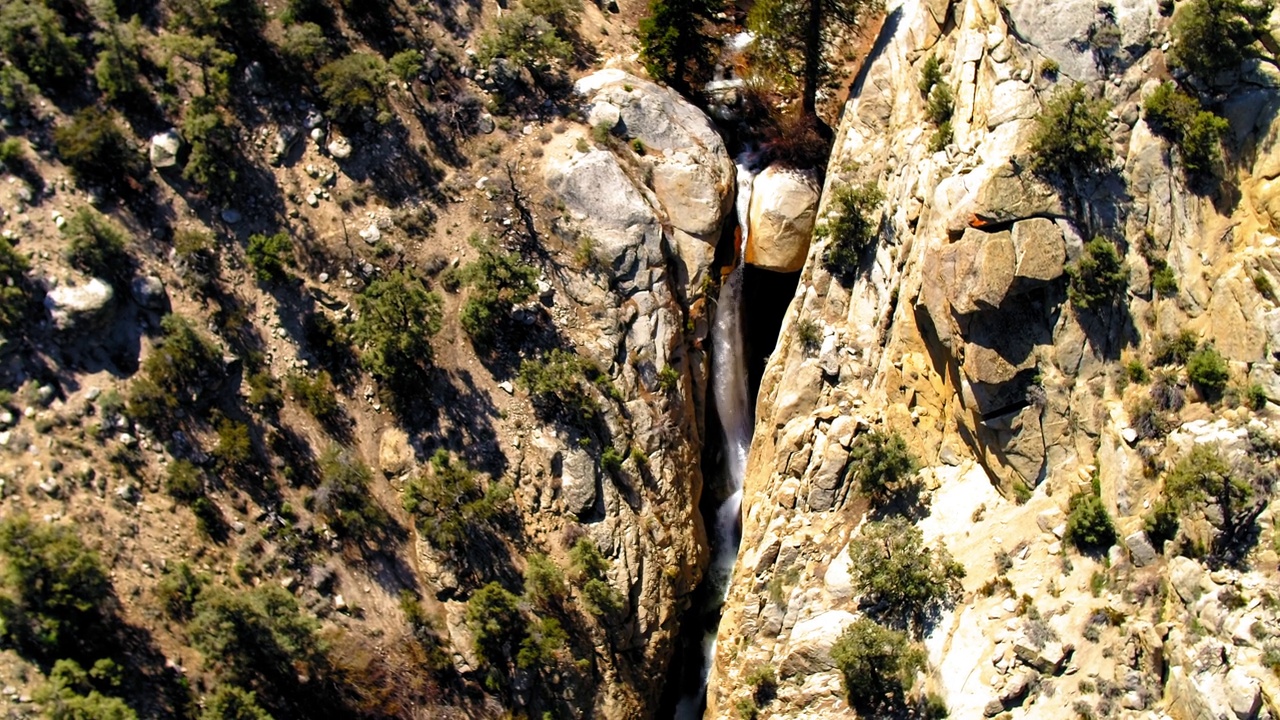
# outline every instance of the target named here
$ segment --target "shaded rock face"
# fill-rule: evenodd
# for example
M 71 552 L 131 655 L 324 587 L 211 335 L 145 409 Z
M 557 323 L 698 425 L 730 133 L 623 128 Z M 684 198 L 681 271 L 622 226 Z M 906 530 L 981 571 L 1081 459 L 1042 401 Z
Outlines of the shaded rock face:
M 658 702 L 681 616 L 707 564 L 706 536 L 698 509 L 702 480 L 700 469 L 708 364 L 704 347 L 708 330 L 708 300 L 701 295 L 733 193 L 734 168 L 721 141 L 705 116 L 670 90 L 616 71 L 602 71 L 578 81 L 587 117 L 613 124 L 615 135 L 641 142 L 643 154 L 635 153 L 630 142 L 611 149 L 578 149 L 591 130 L 576 125 L 547 146 L 541 168 L 547 187 L 567 212 L 571 231 L 592 238 L 592 267 L 566 274 L 564 291 L 582 311 L 577 322 L 560 324 L 575 350 L 601 367 L 617 389 L 617 399 L 603 405 L 601 426 L 592 430 L 625 455 L 620 468 L 606 469 L 588 436 L 579 429 L 554 425 L 536 429 L 521 447 L 521 474 L 531 479 L 517 493 L 540 532 L 584 531 L 611 561 L 608 579 L 624 603 L 608 633 L 615 652 L 627 655 L 609 669 L 621 679 L 602 684 L 603 717 L 644 717 Z M 675 389 L 661 387 L 658 374 L 668 367 L 679 372 Z
M 1191 194 L 1170 148 L 1142 120 L 1141 102 L 1164 76 L 1168 23 L 1153 0 L 1110 3 L 969 0 L 908 0 L 894 4 L 841 117 L 816 222 L 822 223 L 833 187 L 875 182 L 885 194 L 876 248 L 852 281 L 832 277 L 823 266 L 824 242 L 814 241 L 760 388 L 743 505 L 743 540 L 716 647 L 707 718 L 732 718 L 752 667 L 794 668 L 763 715 L 779 718 L 837 718 L 851 713 L 819 628 L 830 618 L 876 611 L 861 604 L 849 548 L 873 514 L 848 480 L 849 449 L 870 427 L 899 433 L 921 464 L 919 525 L 927 541 L 945 543 L 967 569 L 963 593 L 921 638 L 931 663 L 922 689 L 942 695 L 957 718 L 1020 705 L 1026 717 L 1070 719 L 1079 692 L 1070 676 L 1090 672 L 1122 689 L 1110 707 L 1146 717 L 1158 707 L 1206 708 L 1203 717 L 1263 716 L 1271 675 L 1257 664 L 1258 639 L 1236 628 L 1255 621 L 1246 605 L 1230 610 L 1217 596 L 1273 586 L 1271 548 L 1260 549 L 1266 567 L 1224 578 L 1148 537 L 1142 520 L 1161 490 L 1149 463 L 1171 465 L 1195 443 L 1218 442 L 1237 449 L 1241 432 L 1274 432 L 1273 408 L 1255 413 L 1192 401 L 1163 447 L 1138 438 L 1128 413 L 1151 389 L 1121 376 L 1130 358 L 1150 366 L 1158 337 L 1189 331 L 1227 356 L 1234 381 L 1255 383 L 1268 398 L 1280 395 L 1280 375 L 1267 357 L 1280 345 L 1276 301 L 1264 298 L 1251 278 L 1280 282 L 1280 242 L 1271 212 L 1280 122 L 1259 108 L 1280 106 L 1273 73 L 1247 67 L 1226 108 L 1241 159 L 1238 204 Z M 1113 105 L 1107 130 L 1116 154 L 1110 171 L 1063 189 L 1027 170 L 1028 143 L 1047 100 L 1074 79 Z M 1080 311 L 1068 300 L 1069 270 L 1095 234 L 1115 239 L 1129 270 L 1128 289 L 1114 311 Z M 1094 476 L 1119 538 L 1103 562 L 1077 554 L 1064 539 L 1069 497 L 1091 487 Z M 922 63 L 936 56 L 956 100 L 953 144 L 931 154 L 920 140 L 932 132 L 918 84 Z M 1134 589 L 1165 584 L 1177 612 L 1171 629 L 1158 601 L 1135 599 Z M 1088 630 L 1092 609 L 1106 603 L 1125 610 L 1124 624 Z M 1168 264 L 1179 284 L 1171 297 L 1154 294 L 1151 279 L 1156 262 Z M 821 348 L 806 347 L 795 330 L 802 320 L 821 329 Z M 1185 521 L 1202 538 L 1213 532 L 1213 509 Z M 1010 597 L 979 592 L 1000 575 L 1014 586 Z M 1022 595 L 1040 610 L 1043 627 L 1018 614 Z M 1095 599 L 1088 580 L 1094 571 L 1114 582 Z M 1062 82 L 1038 72 L 1046 59 L 1059 63 Z M 1036 692 L 1028 674 L 1055 686 L 1056 696 Z M 1264 709 L 1254 709 L 1253 680 L 1263 684 Z M 1011 568 L 997 572 L 992 554 L 1008 552 Z M 1199 637 L 1178 630 L 1193 619 L 1207 630 Z
M 799 271 L 803 267 L 813 231 L 819 197 L 819 190 L 812 174 L 771 166 L 762 171 L 754 180 L 744 256 L 745 263 L 771 271 L 787 273 Z

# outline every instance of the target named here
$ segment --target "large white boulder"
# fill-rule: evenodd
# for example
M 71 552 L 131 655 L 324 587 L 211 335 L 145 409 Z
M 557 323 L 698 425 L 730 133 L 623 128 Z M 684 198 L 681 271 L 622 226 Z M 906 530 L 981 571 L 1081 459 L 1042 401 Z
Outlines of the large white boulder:
M 761 268 L 778 272 L 797 272 L 804 265 L 813 231 L 819 198 L 819 189 L 812 173 L 771 166 L 758 175 L 753 184 L 749 213 L 749 225 L 744 259 L 747 263 Z
M 114 307 L 114 292 L 110 284 L 98 278 L 91 278 L 88 282 L 80 285 L 60 284 L 46 294 L 45 304 L 50 313 L 55 327 L 61 331 L 85 332 L 100 328 L 107 322 Z

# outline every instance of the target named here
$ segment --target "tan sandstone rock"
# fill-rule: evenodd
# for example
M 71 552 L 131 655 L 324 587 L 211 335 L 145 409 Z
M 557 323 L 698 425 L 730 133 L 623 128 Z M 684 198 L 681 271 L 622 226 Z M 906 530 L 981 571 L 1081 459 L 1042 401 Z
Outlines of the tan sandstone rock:
M 749 228 L 744 261 L 754 266 L 778 272 L 795 272 L 802 268 L 807 255 L 814 225 L 819 195 L 816 183 L 811 173 L 771 166 L 758 175 L 754 182 L 749 215 Z

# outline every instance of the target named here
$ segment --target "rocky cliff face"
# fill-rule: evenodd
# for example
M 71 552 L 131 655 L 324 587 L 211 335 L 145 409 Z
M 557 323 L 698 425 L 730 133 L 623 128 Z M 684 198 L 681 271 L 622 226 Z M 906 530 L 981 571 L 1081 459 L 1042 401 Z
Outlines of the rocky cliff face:
M 820 213 L 840 184 L 877 183 L 885 195 L 876 250 L 853 281 L 837 279 L 822 264 L 826 243 L 815 240 L 760 390 L 746 491 L 742 548 L 717 646 L 707 717 L 733 717 L 735 703 L 753 692 L 743 677 L 762 665 L 777 669 L 777 697 L 761 706 L 763 717 L 845 717 L 848 710 L 829 648 L 860 612 L 848 547 L 866 517 L 867 504 L 845 480 L 853 438 L 873 427 L 900 432 L 924 466 L 926 541 L 945 543 L 967 570 L 963 594 L 926 637 L 930 670 L 918 685 L 943 696 L 957 718 L 1015 710 L 1015 716 L 1076 717 L 1080 701 L 1104 716 L 1151 717 L 1161 707 L 1177 717 L 1255 716 L 1280 696 L 1276 677 L 1260 664 L 1274 612 L 1264 600 L 1277 592 L 1269 508 L 1259 518 L 1262 535 L 1248 564 L 1210 574 L 1198 560 L 1160 556 L 1140 531 L 1160 488 L 1159 473 L 1196 443 L 1215 442 L 1235 458 L 1249 456 L 1247 437 L 1271 434 L 1280 387 L 1270 353 L 1278 344 L 1277 308 L 1264 289 L 1276 279 L 1276 141 L 1280 75 L 1256 62 L 1228 80 L 1221 111 L 1229 120 L 1227 176 L 1220 191 L 1206 196 L 1190 191 L 1168 145 L 1142 119 L 1141 102 L 1168 73 L 1164 56 L 1169 20 L 1146 0 L 1113 3 L 970 0 L 909 0 L 892 6 L 841 119 Z M 1228 358 L 1233 384 L 1260 386 L 1268 401 L 1257 411 L 1206 401 L 1177 379 L 1189 396 L 1163 442 L 1138 435 L 1129 412 L 1151 389 L 1122 379 L 1127 360 L 1149 364 L 1161 339 L 1187 330 Z M 1108 129 L 1116 157 L 1110 171 L 1068 192 L 1046 185 L 1026 170 L 1029 137 L 1054 90 L 1076 80 L 1112 104 Z M 1121 312 L 1103 317 L 1080 313 L 1067 301 L 1067 271 L 1093 235 L 1108 235 L 1127 248 L 1128 290 Z M 1068 499 L 1095 475 L 1122 539 L 1105 560 L 1076 555 L 1060 542 Z M 935 153 L 918 80 L 927 57 L 936 56 L 955 95 L 954 140 Z M 1179 288 L 1168 296 L 1152 291 L 1152 271 L 1162 262 L 1172 269 Z M 821 328 L 820 348 L 804 343 L 796 330 L 803 321 Z M 1012 582 L 1007 596 L 988 592 L 997 575 Z M 1117 610 L 1118 622 L 1097 627 L 1096 612 Z M 1043 625 L 1058 642 L 1028 641 Z M 1059 74 L 1040 72 L 1051 59 Z

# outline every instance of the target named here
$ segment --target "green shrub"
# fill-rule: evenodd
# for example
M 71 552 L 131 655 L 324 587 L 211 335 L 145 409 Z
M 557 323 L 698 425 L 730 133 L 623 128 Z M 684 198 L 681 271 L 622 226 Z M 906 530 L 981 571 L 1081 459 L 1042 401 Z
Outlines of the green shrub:
M 560 415 L 585 423 L 598 416 L 601 410 L 600 405 L 588 383 L 595 381 L 601 374 L 596 366 L 575 353 L 556 348 L 547 353 L 540 359 L 529 358 L 522 362 L 517 379 L 518 383 L 530 393 L 536 407 L 542 415 L 552 417 Z
M 355 454 L 332 445 L 321 457 L 319 463 L 321 482 L 315 491 L 313 509 L 317 516 L 329 523 L 337 534 L 357 539 L 369 536 L 385 528 L 389 520 L 387 515 L 370 493 L 369 484 L 373 473 Z
M 1114 155 L 1108 131 L 1109 104 L 1102 100 L 1087 100 L 1082 83 L 1058 91 L 1048 102 L 1044 110 L 1036 119 L 1037 126 L 1030 143 L 1030 165 L 1033 171 L 1043 175 L 1065 177 L 1078 173 L 1086 174 L 1101 171 L 1110 163 Z
M 1069 280 L 1068 295 L 1074 306 L 1081 310 L 1098 310 L 1114 306 L 1122 300 L 1128 283 L 1128 268 L 1122 261 L 1114 244 L 1102 237 L 1096 237 L 1085 245 L 1083 253 L 1077 262 L 1067 268 Z
M 622 465 L 625 458 L 623 454 L 614 447 L 610 446 L 605 448 L 600 457 L 600 465 L 602 470 L 611 475 L 616 474 L 621 471 Z
M 918 461 L 910 452 L 900 434 L 872 430 L 856 437 L 850 450 L 846 474 L 847 480 L 856 483 L 857 488 L 876 505 L 883 504 L 910 481 L 919 467 Z
M 532 553 L 527 560 L 525 575 L 525 595 L 533 604 L 544 607 L 563 601 L 567 594 L 563 570 L 550 558 L 540 553 Z
M 1086 491 L 1072 497 L 1069 504 L 1069 511 L 1064 539 L 1082 552 L 1093 552 L 1105 550 L 1115 542 L 1116 536 L 1114 524 L 1100 497 L 1095 493 Z
M 192 463 L 184 459 L 178 459 L 170 463 L 166 471 L 165 490 L 169 495 L 180 502 L 189 503 L 204 495 L 204 485 L 201 471 Z
M 155 594 L 166 615 L 174 620 L 185 620 L 190 618 L 195 604 L 202 589 L 211 583 L 208 575 L 195 572 L 187 561 L 180 561 L 165 572 L 156 585 Z
M 292 373 L 286 379 L 286 388 L 295 400 L 311 415 L 319 421 L 327 423 L 335 421 L 339 417 L 341 408 L 330 374 L 326 371 L 321 371 L 313 378 L 301 372 Z
M 1172 297 L 1176 295 L 1179 288 L 1174 272 L 1168 264 L 1162 261 L 1157 261 L 1151 264 L 1151 281 L 1152 289 L 1161 297 Z
M 918 86 L 922 96 L 928 98 L 935 86 L 942 82 L 943 76 L 941 69 L 941 63 L 937 54 L 932 54 L 927 58 L 922 66 Z
M 137 720 L 137 713 L 121 699 L 104 693 L 99 690 L 113 690 L 120 685 L 119 669 L 112 660 L 98 660 L 90 671 L 86 672 L 78 663 L 70 659 L 58 659 L 49 672 L 49 682 L 36 691 L 35 700 L 44 708 L 43 716 L 51 720 Z
M 233 685 L 222 684 L 218 686 L 214 693 L 205 700 L 204 709 L 199 716 L 199 720 L 273 720 L 272 716 L 257 703 L 256 693 L 247 691 Z
M 945 547 L 930 548 L 925 546 L 920 530 L 900 516 L 867 523 L 859 536 L 850 543 L 850 554 L 856 569 L 853 586 L 867 603 L 879 605 L 918 631 L 930 611 L 953 596 L 958 587 L 958 580 L 965 575 L 964 568 L 952 559 Z
M 27 154 L 25 144 L 21 138 L 11 137 L 0 142 L 0 165 L 11 172 L 17 173 L 24 169 L 27 161 Z
M 873 223 L 875 213 L 885 198 L 876 184 L 857 186 L 839 185 L 835 191 L 831 202 L 836 214 L 828 217 L 817 233 L 819 237 L 827 237 L 828 245 L 823 256 L 824 266 L 834 275 L 843 279 L 850 278 L 860 267 L 862 254 L 875 242 L 879 227 Z
M 487 489 L 482 487 L 473 471 L 464 462 L 452 460 L 446 450 L 438 449 L 432 457 L 429 469 L 412 478 L 405 486 L 402 497 L 403 506 L 415 519 L 419 532 L 436 547 L 446 551 L 455 550 L 483 524 L 492 520 L 502 512 L 511 492 L 509 486 L 501 483 L 490 483 Z
M 545 84 L 557 75 L 561 66 L 567 66 L 573 60 L 573 47 L 547 19 L 539 16 L 525 4 L 517 4 L 513 9 L 498 18 L 495 30 L 480 37 L 477 58 L 481 65 L 488 68 L 497 58 L 503 58 L 515 66 L 526 68 L 538 84 Z
M 264 412 L 271 413 L 277 412 L 282 405 L 282 399 L 278 384 L 275 378 L 268 369 L 249 373 L 246 378 L 249 389 L 246 399 L 249 405 Z
M 1249 385 L 1244 394 L 1244 404 L 1251 409 L 1256 411 L 1260 411 L 1264 409 L 1269 399 L 1265 388 L 1259 384 L 1255 383 Z
M 248 424 L 221 417 L 216 426 L 218 441 L 211 454 L 223 470 L 236 472 L 246 469 L 255 455 Z
M 650 0 L 647 17 L 640 20 L 637 34 L 640 47 L 639 58 L 652 78 L 682 92 L 706 76 L 707 71 L 712 67 L 719 47 L 717 38 L 706 30 L 721 7 L 715 0 Z
M 816 350 L 821 346 L 822 338 L 822 330 L 820 325 L 812 319 L 804 318 L 796 322 L 796 338 L 804 349 L 811 352 Z
M 1050 79 L 1056 78 L 1060 71 L 1060 66 L 1058 62 L 1051 58 L 1044 58 L 1039 65 L 1039 73 L 1043 78 Z
M 842 674 L 847 700 L 862 714 L 882 705 L 887 696 L 893 696 L 894 701 L 901 703 L 906 692 L 912 687 L 917 672 L 925 667 L 925 656 L 921 650 L 911 644 L 906 634 L 880 625 L 865 617 L 857 620 L 847 627 L 831 648 L 831 657 Z
M 1154 361 L 1156 365 L 1181 365 L 1186 363 L 1198 345 L 1198 337 L 1194 332 L 1188 329 L 1184 329 L 1175 336 L 1163 335 L 1157 338 L 1154 349 L 1155 356 Z
M 657 377 L 658 387 L 665 392 L 672 392 L 677 390 L 679 386 L 680 374 L 673 366 L 668 365 L 658 372 Z
M 133 262 L 127 251 L 127 240 L 124 232 L 105 217 L 88 207 L 81 207 L 69 218 L 64 230 L 68 238 L 66 253 L 67 261 L 74 267 L 89 275 L 106 279 L 118 285 L 132 274 Z
M 950 88 L 944 84 L 938 84 L 932 90 L 928 97 L 928 102 L 926 108 L 926 119 L 931 123 L 939 127 L 950 122 L 954 111 L 954 97 Z
M 491 665 L 512 657 L 525 635 L 522 619 L 518 607 L 518 597 L 495 582 L 490 582 L 472 595 L 468 600 L 465 614 L 466 622 L 472 633 L 474 648 L 477 658 L 482 664 Z
M 141 375 L 135 378 L 130 388 L 128 403 L 128 413 L 140 422 L 168 424 L 172 422 L 174 411 L 184 407 L 189 409 L 204 404 L 225 374 L 221 350 L 202 335 L 183 317 L 170 314 L 161 321 L 162 337 L 143 363 Z
M 1125 375 L 1129 382 L 1140 384 L 1147 384 L 1150 380 L 1150 374 L 1140 360 L 1133 359 L 1125 364 Z
M 570 550 L 570 572 L 573 579 L 578 582 L 584 582 L 588 579 L 603 577 L 609 567 L 610 563 L 601 553 L 594 541 L 586 537 L 578 539 Z
M 66 34 L 63 18 L 45 3 L 38 0 L 13 0 L 0 7 L 0 51 L 23 73 L 41 86 L 50 89 L 69 89 L 80 79 L 83 67 L 83 60 L 76 47 L 76 40 Z
M 1195 97 L 1181 91 L 1170 81 L 1159 86 L 1144 102 L 1144 115 L 1155 133 L 1176 144 L 1183 167 L 1189 175 L 1204 175 L 1210 173 L 1221 157 L 1221 138 L 1229 128 L 1228 122 L 1209 111 L 1205 111 Z
M 593 578 L 586 581 L 582 586 L 583 601 L 589 612 L 598 616 L 616 616 L 622 609 L 623 603 L 620 593 L 604 578 Z
M 525 636 L 520 645 L 516 660 L 517 667 L 526 670 L 542 670 L 553 666 L 556 661 L 555 655 L 564 645 L 568 638 L 559 621 L 554 618 L 539 618 L 527 623 Z
M 285 60 L 297 68 L 313 67 L 317 63 L 322 64 L 328 61 L 330 49 L 329 43 L 321 26 L 311 21 L 294 24 L 286 24 L 280 45 L 280 51 Z
M 409 49 L 397 53 L 391 57 L 388 66 L 390 74 L 404 82 L 410 82 L 417 78 L 422 72 L 424 61 L 422 53 L 414 49 Z
M 12 333 L 26 318 L 31 308 L 31 300 L 28 288 L 26 273 L 30 267 L 26 257 L 15 251 L 6 239 L 0 238 L 0 332 L 10 338 L 14 337 Z
M 501 328 L 500 323 L 508 321 L 515 305 L 526 301 L 533 296 L 537 289 L 538 270 L 533 266 L 523 263 L 519 255 L 502 251 L 492 240 L 473 236 L 470 241 L 479 252 L 478 258 L 464 267 L 460 276 L 473 290 L 463 307 L 460 317 L 460 324 L 479 348 L 488 348 L 493 344 Z
M 1171 43 L 1169 62 L 1209 80 L 1220 71 L 1236 69 L 1248 54 L 1252 54 L 1251 45 L 1267 31 L 1271 2 L 1254 3 L 1247 0 L 1192 0 L 1179 6 L 1170 29 Z
M 1258 271 L 1253 274 L 1252 279 L 1255 288 L 1261 296 L 1274 303 L 1278 301 L 1275 289 L 1270 279 L 1265 273 Z
M 287 267 L 293 266 L 293 243 L 287 232 L 282 231 L 269 236 L 259 233 L 250 236 L 246 250 L 246 256 L 249 266 L 254 269 L 256 277 L 263 282 L 276 282 L 289 278 Z
M 419 279 L 397 270 L 382 279 L 373 282 L 354 298 L 358 315 L 351 327 L 351 336 L 361 350 L 359 363 L 376 378 L 398 393 L 418 393 L 421 376 L 430 365 L 433 355 L 430 337 L 439 331 L 441 325 L 442 303 L 439 295 L 428 291 Z
M 234 199 L 239 175 L 236 164 L 239 151 L 235 138 L 220 109 L 216 107 L 209 96 L 194 98 L 184 118 L 182 127 L 183 135 L 190 145 L 187 161 L 183 169 L 183 177 L 201 188 L 214 199 L 228 201 Z
M 266 583 L 248 590 L 238 592 L 215 584 L 204 588 L 193 606 L 192 618 L 186 629 L 193 645 L 203 655 L 205 667 L 215 670 L 225 681 L 237 684 L 265 680 L 269 683 L 290 686 L 297 683 L 297 675 L 319 665 L 324 647 L 318 633 L 320 623 L 301 611 L 294 597 L 276 583 Z
M 1206 345 L 1191 355 L 1186 363 L 1188 379 L 1210 398 L 1215 398 L 1221 395 L 1226 386 L 1229 376 L 1228 367 L 1226 361 L 1218 351 L 1211 345 Z
M 0 555 L 6 560 L 0 567 L 0 638 L 6 646 L 51 659 L 84 642 L 105 611 L 104 605 L 111 592 L 111 586 L 97 553 L 85 546 L 71 525 L 36 524 L 26 514 L 13 514 L 0 521 Z
M 388 74 L 387 63 L 374 53 L 356 52 L 325 64 L 315 73 L 323 96 L 329 106 L 331 115 L 340 122 L 351 122 L 368 114 L 371 109 L 381 115 L 388 110 L 385 97 Z
M 186 70 L 173 59 L 178 58 L 199 68 L 203 95 L 193 98 L 192 114 L 204 114 L 216 110 L 216 105 L 229 99 L 230 79 L 237 60 L 237 56 L 222 49 L 214 37 L 206 35 L 193 36 L 179 33 L 171 33 L 160 37 L 160 43 L 166 54 L 169 82 L 174 85 L 185 85 L 187 78 Z
M 1211 498 L 1223 507 L 1225 517 L 1229 517 L 1231 508 L 1236 508 L 1252 499 L 1254 492 L 1252 486 L 1232 470 L 1222 457 L 1217 447 L 1210 444 L 1198 443 L 1165 475 L 1164 492 L 1174 507 L 1182 513 Z
M 140 50 L 137 38 L 142 29 L 141 21 L 136 16 L 132 22 L 125 24 L 118 22 L 114 6 L 102 6 L 111 10 L 104 23 L 105 29 L 93 35 L 101 48 L 96 58 L 93 70 L 95 82 L 107 100 L 114 103 L 137 95 L 142 89 L 139 64 Z
M 944 150 L 953 141 L 954 137 L 953 126 L 949 120 L 939 125 L 930 137 L 929 144 L 929 152 L 934 153 Z
M 757 701 L 752 697 L 743 697 L 736 700 L 734 704 L 734 709 L 737 715 L 740 720 L 758 720 L 760 711 Z
M 138 168 L 138 161 L 135 155 L 129 148 L 124 135 L 117 124 L 112 114 L 90 107 L 76 112 L 68 123 L 60 125 L 54 129 L 54 142 L 59 157 L 66 164 L 77 181 L 83 184 L 115 188 L 124 176 L 133 175 Z
M 1176 504 L 1162 497 L 1152 507 L 1149 513 L 1144 516 L 1143 521 L 1144 529 L 1153 545 L 1158 549 L 1162 550 L 1165 544 L 1175 538 L 1179 525 L 1179 517 Z

